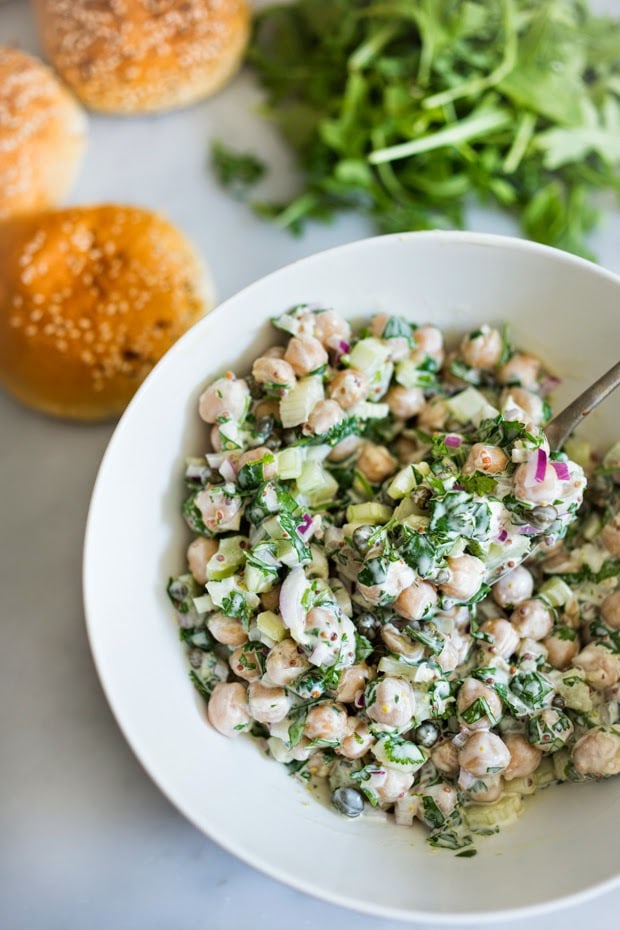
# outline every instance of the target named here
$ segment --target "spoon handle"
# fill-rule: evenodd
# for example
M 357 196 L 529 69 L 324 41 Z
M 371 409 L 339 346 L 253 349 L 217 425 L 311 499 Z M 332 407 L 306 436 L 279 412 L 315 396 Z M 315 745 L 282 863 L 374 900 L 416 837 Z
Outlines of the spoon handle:
M 545 432 L 552 452 L 560 449 L 564 442 L 584 418 L 594 409 L 613 391 L 620 385 L 620 360 L 549 422 L 545 428 Z

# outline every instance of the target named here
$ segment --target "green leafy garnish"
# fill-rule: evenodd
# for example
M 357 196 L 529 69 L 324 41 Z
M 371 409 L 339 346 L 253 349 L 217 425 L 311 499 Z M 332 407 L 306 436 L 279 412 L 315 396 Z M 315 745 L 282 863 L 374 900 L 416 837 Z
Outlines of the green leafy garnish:
M 211 154 L 212 164 L 219 183 L 232 193 L 238 196 L 243 196 L 264 177 L 267 169 L 265 164 L 252 153 L 237 153 L 220 142 L 216 141 L 212 144 Z
M 620 191 L 620 133 L 620 22 L 592 14 L 582 0 L 485 0 L 432 2 L 428 0 L 297 0 L 258 12 L 248 58 L 266 95 L 265 113 L 292 149 L 301 178 L 300 193 L 287 203 L 253 203 L 256 211 L 295 233 L 311 220 L 326 221 L 343 210 L 356 210 L 369 218 L 381 232 L 461 226 L 471 196 L 512 212 L 528 237 L 589 256 L 585 238 L 598 219 L 592 196 L 598 190 Z M 245 189 L 262 176 L 262 164 L 252 156 L 236 155 L 218 144 L 214 152 L 215 171 L 228 187 Z

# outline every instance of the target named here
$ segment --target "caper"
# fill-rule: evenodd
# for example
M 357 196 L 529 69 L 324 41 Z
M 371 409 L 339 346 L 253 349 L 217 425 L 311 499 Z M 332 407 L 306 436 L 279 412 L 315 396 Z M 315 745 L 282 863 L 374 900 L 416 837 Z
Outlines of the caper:
M 529 522 L 538 529 L 546 531 L 558 517 L 558 510 L 552 505 L 534 507 L 528 516 Z
M 431 722 L 425 722 L 418 727 L 415 732 L 415 741 L 420 745 L 426 748 L 432 747 L 437 741 L 439 737 L 439 730 L 436 725 Z
M 380 626 L 380 622 L 374 614 L 368 612 L 359 615 L 356 619 L 356 624 L 359 632 L 365 636 L 370 640 L 374 640 L 378 632 Z
M 358 527 L 354 530 L 352 537 L 353 544 L 359 553 L 363 555 L 367 552 L 370 546 L 370 541 L 376 530 L 376 527 L 366 524 Z
M 352 818 L 357 817 L 364 811 L 364 799 L 360 792 L 356 789 L 351 787 L 339 787 L 334 790 L 331 796 L 332 805 L 341 813 L 346 816 Z

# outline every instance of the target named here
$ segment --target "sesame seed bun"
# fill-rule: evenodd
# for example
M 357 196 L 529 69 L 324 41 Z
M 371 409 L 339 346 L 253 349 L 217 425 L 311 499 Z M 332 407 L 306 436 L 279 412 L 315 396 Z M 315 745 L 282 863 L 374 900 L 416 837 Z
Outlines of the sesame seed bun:
M 126 0 L 122 3 L 94 3 L 90 0 L 35 0 L 42 45 L 50 61 L 83 102 L 94 110 L 119 113 L 147 112 L 187 105 L 212 94 L 228 81 L 238 69 L 249 38 L 250 12 L 248 0 Z
M 46 413 L 89 421 L 118 416 L 149 371 L 175 340 L 211 307 L 211 287 L 206 271 L 187 239 L 161 215 L 133 207 L 105 205 L 71 208 L 15 219 L 0 225 L 0 381 L 21 401 Z
M 0 220 L 58 204 L 73 182 L 85 145 L 86 120 L 82 111 L 72 96 L 60 83 L 50 69 L 33 57 L 15 48 L 0 46 Z

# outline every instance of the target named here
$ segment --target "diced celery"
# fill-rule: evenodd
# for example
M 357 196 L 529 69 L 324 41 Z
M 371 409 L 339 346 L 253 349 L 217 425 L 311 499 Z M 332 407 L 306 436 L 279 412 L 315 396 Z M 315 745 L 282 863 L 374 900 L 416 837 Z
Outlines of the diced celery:
M 568 439 L 564 444 L 564 450 L 570 459 L 580 466 L 586 471 L 592 466 L 592 460 L 591 456 L 592 448 L 589 442 L 573 436 Z
M 374 525 L 384 524 L 388 522 L 392 516 L 392 508 L 386 505 L 376 502 L 366 502 L 368 503 L 353 504 L 349 505 L 346 512 L 347 520 L 351 522 L 357 522 Z
M 198 614 L 205 614 L 211 612 L 214 606 L 213 601 L 209 594 L 205 593 L 199 597 L 193 598 L 194 607 Z
M 377 372 L 379 372 L 387 363 L 390 353 L 390 348 L 377 339 L 371 337 L 360 340 L 354 347 L 349 356 L 349 362 L 350 366 L 362 371 L 370 378 Z
M 596 573 L 600 571 L 609 556 L 608 552 L 604 549 L 598 547 L 590 543 L 586 543 L 574 552 L 581 563 L 586 565 L 592 572 Z
M 348 414 L 353 417 L 364 420 L 375 419 L 384 419 L 390 414 L 389 405 L 386 403 L 362 401 L 349 410 Z
M 334 477 L 321 467 L 320 462 L 312 461 L 304 462 L 301 474 L 297 480 L 297 486 L 300 493 L 305 495 L 311 504 L 316 505 L 331 500 L 338 491 L 338 483 Z
M 242 448 L 243 444 L 242 431 L 239 423 L 233 420 L 229 420 L 219 425 L 219 434 L 223 451 L 228 451 Z
M 403 523 L 409 527 L 416 530 L 425 529 L 430 525 L 430 518 L 426 516 L 414 514 L 412 514 L 404 518 Z
M 257 594 L 248 591 L 244 583 L 240 577 L 236 575 L 232 575 L 220 581 L 211 581 L 207 582 L 207 589 L 216 607 L 222 607 L 225 599 L 236 593 L 242 596 L 250 610 L 254 610 L 258 607 L 260 602 Z
M 485 804 L 469 806 L 464 811 L 466 821 L 472 830 L 507 826 L 515 822 L 523 810 L 523 802 L 521 796 L 512 793 L 505 795 L 499 800 L 491 804 Z
M 322 378 L 318 376 L 311 376 L 301 380 L 289 391 L 282 398 L 279 405 L 281 421 L 284 428 L 288 429 L 306 422 L 315 404 L 324 398 L 324 394 Z
M 306 570 L 306 576 L 313 579 L 320 578 L 327 581 L 329 574 L 329 564 L 324 551 L 321 547 L 315 544 L 310 544 L 312 559 Z
M 288 636 L 288 632 L 280 616 L 272 611 L 263 611 L 256 616 L 256 623 L 259 630 L 273 641 L 280 642 Z
M 217 552 L 211 558 L 207 564 L 206 571 L 208 581 L 219 581 L 233 574 L 243 565 L 249 542 L 246 536 L 234 536 L 220 539 Z
M 411 465 L 408 465 L 396 474 L 387 489 L 387 493 L 392 499 L 396 500 L 404 498 L 418 485 Z
M 552 607 L 559 607 L 567 603 L 573 595 L 569 586 L 560 578 L 556 576 L 548 579 L 540 586 L 538 594 L 543 599 Z
M 263 571 L 255 565 L 247 563 L 244 570 L 244 580 L 248 591 L 258 594 L 268 591 L 273 587 L 276 576 L 272 573 Z
M 469 387 L 463 391 L 447 399 L 446 404 L 453 416 L 461 423 L 473 422 L 477 426 L 483 419 L 496 418 L 500 412 L 488 402 L 482 393 L 473 387 Z
M 427 388 L 436 383 L 436 377 L 434 373 L 425 370 L 421 368 L 411 359 L 405 359 L 397 363 L 395 377 L 396 382 L 406 388 Z
M 617 468 L 620 472 L 620 439 L 610 448 L 604 456 L 602 462 L 603 467 L 607 469 L 612 469 Z
M 277 471 L 278 477 L 282 480 L 289 480 L 298 478 L 302 470 L 304 459 L 303 450 L 298 447 L 289 447 L 282 450 L 277 453 Z
M 602 522 L 600 516 L 595 513 L 591 513 L 586 519 L 583 524 L 581 530 L 583 536 L 586 540 L 591 541 L 598 535 L 602 527 Z
M 414 514 L 419 515 L 419 509 L 415 502 L 410 497 L 406 497 L 401 500 L 395 509 L 393 515 L 396 522 L 401 523 L 408 517 Z

